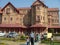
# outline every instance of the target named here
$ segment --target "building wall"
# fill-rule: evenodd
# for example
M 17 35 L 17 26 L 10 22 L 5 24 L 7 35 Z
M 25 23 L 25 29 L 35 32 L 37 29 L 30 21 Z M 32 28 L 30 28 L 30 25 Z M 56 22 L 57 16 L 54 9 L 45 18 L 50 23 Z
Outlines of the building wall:
M 28 17 L 29 13 L 28 15 L 28 10 L 19 10 L 19 13 L 14 9 L 15 8 L 10 5 L 8 5 L 8 6 L 4 8 L 2 16 L 2 24 L 18 24 L 23 25 L 27 25 L 28 21 L 29 21 Z M 9 8 L 10 9 L 9 12 L 9 14 L 7 14 L 7 9 Z
M 29 9 L 21 9 L 20 8 L 19 13 L 23 14 L 21 16 L 23 15 L 23 17 L 21 17 L 23 20 L 23 25 L 28 26 L 29 26 L 31 21 L 30 20 L 31 14 L 31 10 Z
M 50 15 L 52 16 L 49 16 L 48 20 L 49 18 L 50 20 L 50 25 L 53 26 L 59 26 L 59 10 L 55 10 L 55 12 L 52 8 L 53 11 L 48 11 L 48 15 Z
M 47 16 L 49 15 L 47 14 L 47 7 L 43 6 L 43 4 L 40 3 L 38 1 L 34 3 L 34 5 L 33 4 L 31 8 L 32 8 L 32 19 L 31 20 L 33 21 L 31 22 L 32 24 L 40 23 L 40 24 L 47 25 L 48 22 Z M 35 5 L 35 6 L 34 6 Z
M 46 6 L 39 2 L 39 1 L 36 1 L 34 4 L 32 4 L 31 8 L 28 9 L 28 8 L 19 8 L 18 10 L 17 8 L 15 9 L 12 5 L 10 4 L 5 7 L 3 10 L 3 12 L 2 15 L 0 15 L 1 18 L 0 18 L 0 23 L 2 23 L 2 24 L 20 24 L 20 25 L 30 26 L 32 25 L 38 23 L 38 24 L 41 24 L 46 26 L 51 25 L 51 26 L 58 26 L 59 25 L 59 11 L 58 10 L 55 10 L 55 8 L 52 9 L 51 11 L 49 8 L 45 7 Z M 9 13 L 7 13 L 7 9 L 11 11 L 8 11 Z M 19 13 L 16 11 L 16 9 L 19 11 Z M 50 14 L 51 16 L 49 16 Z M 9 9 L 8 8 L 9 8 Z M 49 9 L 49 10 L 48 9 Z M 2 18 L 2 19 L 1 19 Z
M 0 14 L 0 24 L 17 24 L 27 26 L 27 29 L 30 25 L 31 26 L 35 24 L 39 24 L 44 25 L 43 28 L 41 27 L 34 29 L 35 28 L 31 29 L 39 32 L 40 31 L 44 32 L 48 32 L 48 26 L 58 26 L 59 24 L 59 9 L 54 8 L 50 8 L 46 7 L 46 5 L 42 3 L 38 0 L 36 0 L 32 5 L 30 8 L 16 8 L 9 3 L 8 4 L 8 5 L 3 8 L 2 14 Z M 7 30 L 5 27 L 3 30 L 6 29 Z M 15 31 L 18 31 L 18 27 L 17 30 Z M 23 31 L 25 30 L 23 29 L 22 29 Z M 7 29 L 10 30 L 12 29 Z M 45 29 L 44 27 L 45 25 Z M 49 9 L 49 10 L 48 11 L 48 9 Z M 17 10 L 17 11 L 16 12 L 16 10 Z M 1 29 L 2 31 L 2 28 Z M 15 28 L 14 27 L 14 29 L 15 29 Z M 20 28 L 20 30 L 21 30 L 21 29 Z M 26 29 L 26 31 L 27 31 L 27 30 Z M 30 29 L 30 31 L 31 31 L 31 30 Z

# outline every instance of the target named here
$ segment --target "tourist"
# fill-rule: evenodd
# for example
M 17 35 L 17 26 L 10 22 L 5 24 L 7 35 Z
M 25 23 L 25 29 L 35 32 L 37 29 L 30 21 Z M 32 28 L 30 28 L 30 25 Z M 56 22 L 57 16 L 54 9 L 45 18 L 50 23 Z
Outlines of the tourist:
M 30 39 L 28 35 L 27 38 L 27 45 L 30 45 Z
M 41 36 L 38 32 L 38 41 L 40 45 L 41 42 Z
M 38 40 L 38 34 L 36 34 L 35 37 L 35 42 L 39 41 Z
M 31 45 L 34 45 L 34 39 L 35 37 L 33 32 L 31 32 L 30 37 L 31 38 L 30 41 L 31 41 Z
M 42 33 L 41 38 L 41 40 L 44 40 L 44 35 Z
M 51 40 L 53 43 L 53 37 L 52 35 Z

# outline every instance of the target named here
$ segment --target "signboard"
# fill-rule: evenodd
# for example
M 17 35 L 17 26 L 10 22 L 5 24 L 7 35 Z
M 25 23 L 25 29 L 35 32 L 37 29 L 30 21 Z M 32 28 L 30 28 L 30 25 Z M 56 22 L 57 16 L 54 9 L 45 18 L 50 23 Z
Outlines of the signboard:
M 51 38 L 52 37 L 52 33 L 47 33 L 47 38 Z

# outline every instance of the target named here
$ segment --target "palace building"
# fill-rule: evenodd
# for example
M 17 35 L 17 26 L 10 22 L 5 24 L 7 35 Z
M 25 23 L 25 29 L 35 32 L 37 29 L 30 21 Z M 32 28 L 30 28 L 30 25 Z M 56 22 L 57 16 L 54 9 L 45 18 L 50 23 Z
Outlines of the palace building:
M 49 29 L 54 29 L 54 32 L 59 32 L 60 31 L 59 28 L 60 30 L 59 21 L 59 9 L 57 8 L 47 8 L 49 7 L 45 5 L 42 1 L 38 0 L 37 0 L 34 2 L 33 3 L 31 6 L 32 7 L 27 8 L 29 7 L 23 8 L 17 8 L 13 6 L 15 5 L 12 5 L 9 1 L 8 4 L 7 4 L 2 8 L 0 8 L 0 31 L 8 33 L 8 32 L 12 32 L 23 33 L 21 32 L 26 33 L 30 33 L 32 31 L 36 32 L 41 33 L 49 32 L 51 30 Z

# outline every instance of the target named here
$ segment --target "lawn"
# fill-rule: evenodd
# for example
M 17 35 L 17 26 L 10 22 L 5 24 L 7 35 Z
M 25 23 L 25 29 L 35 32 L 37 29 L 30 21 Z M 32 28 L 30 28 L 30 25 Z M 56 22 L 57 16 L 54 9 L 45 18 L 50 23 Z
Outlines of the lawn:
M 60 40 L 56 40 L 52 41 L 48 40 L 42 40 L 42 43 L 44 43 L 48 45 L 60 45 Z
M 60 45 L 60 43 L 48 43 L 50 44 L 46 44 L 49 45 Z
M 7 44 L 0 42 L 0 45 L 7 45 Z

